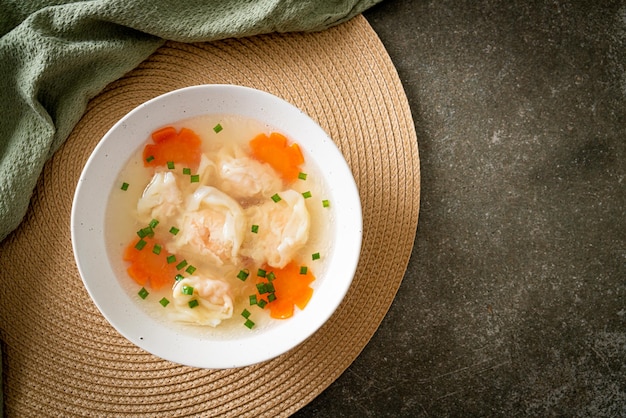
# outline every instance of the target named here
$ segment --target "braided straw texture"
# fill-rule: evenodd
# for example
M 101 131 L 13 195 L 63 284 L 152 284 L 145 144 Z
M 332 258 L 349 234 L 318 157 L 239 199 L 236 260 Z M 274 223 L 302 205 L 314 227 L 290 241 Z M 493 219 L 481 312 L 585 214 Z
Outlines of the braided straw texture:
M 332 383 L 353 362 L 375 332 L 391 304 L 405 272 L 415 236 L 419 207 L 419 162 L 416 136 L 408 103 L 397 74 L 379 38 L 361 15 L 346 23 L 319 33 L 275 34 L 197 44 L 167 43 L 136 69 L 111 85 L 89 103 L 89 108 L 65 144 L 47 164 L 37 186 L 26 220 L 0 245 L 0 271 L 2 276 L 0 316 L 6 415 L 10 417 L 77 416 L 169 416 L 287 416 L 299 410 Z M 362 252 L 356 276 L 348 295 L 331 319 L 311 338 L 284 355 L 264 363 L 238 369 L 218 370 L 196 369 L 164 361 L 136 347 L 116 332 L 98 311 L 83 286 L 73 258 L 70 237 L 70 215 L 73 196 L 80 173 L 94 147 L 112 125 L 137 105 L 165 92 L 192 85 L 213 83 L 236 84 L 268 91 L 296 105 L 318 122 L 334 139 L 354 173 L 363 205 L 364 231 Z

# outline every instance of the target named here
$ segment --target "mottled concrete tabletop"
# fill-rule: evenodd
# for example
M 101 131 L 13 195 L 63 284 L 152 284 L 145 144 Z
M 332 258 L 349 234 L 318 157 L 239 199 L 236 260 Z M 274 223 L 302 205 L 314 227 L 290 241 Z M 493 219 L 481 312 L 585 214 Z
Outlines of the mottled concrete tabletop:
M 622 1 L 467 1 L 385 0 L 364 14 L 391 55 L 407 94 L 415 121 L 421 162 L 421 209 L 414 249 L 404 280 L 386 318 L 358 358 L 330 387 L 295 415 L 301 417 L 579 416 L 584 417 L 626 417 L 626 3 Z

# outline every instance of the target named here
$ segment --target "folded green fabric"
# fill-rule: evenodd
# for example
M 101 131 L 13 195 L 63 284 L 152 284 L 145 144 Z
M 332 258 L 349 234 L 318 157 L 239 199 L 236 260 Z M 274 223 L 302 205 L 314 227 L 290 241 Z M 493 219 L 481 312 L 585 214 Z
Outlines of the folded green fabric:
M 19 225 L 26 212 L 31 195 L 43 166 L 68 136 L 84 112 L 87 102 L 107 85 L 138 65 L 167 40 L 183 42 L 207 41 L 275 32 L 322 30 L 347 20 L 381 0 L 135 0 L 50 1 L 42 0 L 0 0 L 0 241 Z

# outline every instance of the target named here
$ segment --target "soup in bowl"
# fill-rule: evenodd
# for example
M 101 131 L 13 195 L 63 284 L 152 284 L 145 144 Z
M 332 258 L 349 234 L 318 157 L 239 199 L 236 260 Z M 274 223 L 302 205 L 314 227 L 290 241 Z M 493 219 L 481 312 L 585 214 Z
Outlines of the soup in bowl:
M 289 351 L 307 339 L 327 321 L 345 297 L 357 268 L 362 238 L 362 216 L 357 186 L 347 163 L 330 137 L 309 117 L 289 103 L 266 92 L 234 85 L 200 85 L 173 91 L 142 104 L 117 122 L 96 146 L 81 175 L 74 198 L 71 223 L 74 254 L 84 285 L 99 310 L 117 331 L 137 346 L 164 359 L 194 367 L 215 368 L 240 367 L 268 360 Z

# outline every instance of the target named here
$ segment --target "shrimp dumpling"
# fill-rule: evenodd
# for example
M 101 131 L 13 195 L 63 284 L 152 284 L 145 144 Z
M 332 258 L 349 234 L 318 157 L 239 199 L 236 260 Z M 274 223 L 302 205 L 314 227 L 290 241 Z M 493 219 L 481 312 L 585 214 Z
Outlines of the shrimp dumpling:
M 216 165 L 220 189 L 227 193 L 235 199 L 244 200 L 257 200 L 264 197 L 268 197 L 272 195 L 283 187 L 282 180 L 271 166 L 249 157 L 240 146 L 233 145 L 230 147 L 225 147 L 218 153 Z
M 217 167 L 215 162 L 206 155 L 208 154 L 202 153 L 200 161 L 198 171 L 200 177 L 199 180 L 203 185 L 217 186 L 216 179 L 218 179 Z
M 161 220 L 171 218 L 176 215 L 183 201 L 182 193 L 177 184 L 175 175 L 171 172 L 163 172 L 161 171 L 154 174 L 150 182 L 144 190 L 142 197 L 138 200 L 137 207 L 138 218 L 144 222 L 148 222 L 152 219 L 157 219 Z
M 230 285 L 222 280 L 194 275 L 185 278 L 177 282 L 174 286 L 172 291 L 175 313 L 172 314 L 177 320 L 202 325 L 209 325 L 214 327 L 220 324 L 224 320 L 232 317 L 233 313 L 233 300 Z
M 281 199 L 278 203 L 270 200 L 260 205 L 250 207 L 246 209 L 249 225 L 258 225 L 258 234 L 248 234 L 241 251 L 242 255 L 252 258 L 258 264 L 266 264 L 276 268 L 283 268 L 308 241 L 310 225 L 310 216 L 302 194 L 294 190 L 289 189 L 279 193 Z
M 174 253 L 181 252 L 207 258 L 207 260 L 220 266 L 227 262 L 235 262 L 244 237 L 246 222 L 243 210 L 235 200 L 215 187 L 209 186 L 199 186 L 194 193 L 187 197 L 183 213 L 179 220 L 180 231 L 173 242 L 168 245 L 168 251 Z

